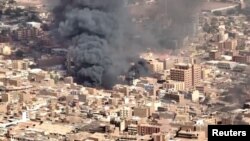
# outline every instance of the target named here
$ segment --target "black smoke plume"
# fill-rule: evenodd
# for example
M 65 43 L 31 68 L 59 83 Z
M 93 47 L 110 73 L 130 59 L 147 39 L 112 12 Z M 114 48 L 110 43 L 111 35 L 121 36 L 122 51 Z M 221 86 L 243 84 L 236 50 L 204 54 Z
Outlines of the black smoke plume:
M 87 86 L 91 86 L 95 87 L 98 86 L 111 87 L 117 80 L 117 76 L 127 71 L 130 66 L 131 61 L 139 55 L 138 53 L 142 52 L 146 46 L 139 45 L 140 41 L 136 41 L 135 35 L 135 29 L 133 29 L 132 23 L 127 13 L 126 6 L 123 0 L 61 0 L 61 3 L 56 7 L 54 11 L 59 33 L 63 39 L 70 42 L 71 46 L 69 50 L 69 55 L 74 65 L 74 74 L 79 82 Z M 150 45 L 146 40 L 142 42 Z
M 151 36 L 152 30 L 147 30 L 144 28 L 139 28 L 132 20 L 133 15 L 131 15 L 126 4 L 125 0 L 59 0 L 58 5 L 54 8 L 55 22 L 58 28 L 58 32 L 63 41 L 64 42 L 70 44 L 69 53 L 70 59 L 74 65 L 72 72 L 73 72 L 79 82 L 85 85 L 94 87 L 99 86 L 110 88 L 117 82 L 117 75 L 126 74 L 129 69 L 130 76 L 137 77 L 143 74 L 146 74 L 148 68 L 145 63 L 140 61 L 130 68 L 130 64 L 136 60 L 140 54 L 148 48 L 154 48 L 156 51 L 162 48 L 158 41 L 163 41 L 172 35 L 176 33 L 175 30 L 164 30 L 165 32 L 161 32 Z M 171 27 L 166 29 L 178 29 L 183 25 L 179 23 L 185 22 L 190 17 L 185 13 L 192 14 L 193 9 L 191 8 L 185 10 L 183 9 L 187 4 L 192 6 L 194 0 L 178 0 L 175 4 L 175 0 L 171 0 L 176 7 L 180 5 L 180 11 L 173 9 L 166 12 L 175 12 L 173 13 L 168 13 L 176 25 L 177 27 L 173 28 Z M 161 11 L 156 10 L 156 15 L 161 13 Z M 153 25 L 157 26 L 158 21 L 156 20 Z M 158 5 L 156 9 L 160 9 L 162 5 Z M 165 37 L 162 39 L 156 39 L 160 37 Z M 169 47 L 164 44 L 164 47 Z M 181 33 L 175 36 L 179 36 Z
M 134 79 L 138 79 L 139 77 L 146 76 L 149 74 L 151 74 L 151 73 L 148 62 L 147 62 L 144 60 L 140 60 L 138 61 L 130 67 L 130 68 L 127 74 L 126 79 L 130 84 L 131 84 Z

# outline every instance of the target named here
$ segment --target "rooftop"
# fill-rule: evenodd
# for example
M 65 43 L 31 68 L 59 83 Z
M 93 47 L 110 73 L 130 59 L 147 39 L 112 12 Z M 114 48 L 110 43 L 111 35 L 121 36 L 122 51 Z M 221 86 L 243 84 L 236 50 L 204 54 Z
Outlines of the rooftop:
M 34 127 L 35 131 L 36 129 L 39 130 L 44 131 L 49 133 L 52 134 L 50 133 L 55 134 L 59 134 L 64 135 L 71 132 L 73 129 L 73 127 L 68 125 L 56 124 L 48 123 L 44 123 L 39 125 L 38 125 Z

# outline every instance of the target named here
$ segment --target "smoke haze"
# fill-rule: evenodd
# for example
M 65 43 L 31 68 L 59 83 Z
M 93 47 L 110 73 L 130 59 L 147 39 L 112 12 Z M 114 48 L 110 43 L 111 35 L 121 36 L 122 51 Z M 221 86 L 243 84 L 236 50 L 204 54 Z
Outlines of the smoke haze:
M 137 18 L 141 27 L 145 30 L 150 32 L 162 49 L 166 48 L 170 48 L 174 49 L 174 48 L 182 46 L 181 42 L 187 35 L 194 34 L 195 29 L 195 25 L 198 21 L 198 17 L 196 14 L 203 3 L 202 0 L 155 0 L 155 3 L 150 6 L 147 4 L 140 4 L 145 0 L 136 0 L 140 2 L 137 6 L 132 6 L 131 10 L 133 15 Z
M 176 37 L 182 38 L 188 34 L 187 32 L 183 32 L 186 28 L 185 23 L 190 23 L 189 18 L 194 12 L 194 10 L 197 5 L 198 0 L 169 0 L 168 5 L 173 8 L 167 8 L 167 14 L 163 14 L 166 19 L 170 19 L 172 22 L 171 26 L 163 30 L 164 26 L 159 26 L 157 30 L 154 32 L 153 28 L 158 26 L 158 21 L 150 18 L 149 26 L 137 28 L 140 27 L 131 21 L 134 15 L 131 14 L 129 9 L 124 0 L 60 0 L 59 4 L 55 7 L 54 12 L 59 34 L 62 39 L 70 44 L 69 55 L 71 58 L 74 65 L 74 74 L 79 82 L 85 85 L 94 87 L 101 86 L 108 88 L 111 88 L 117 81 L 117 76 L 126 73 L 129 69 L 129 75 L 134 74 L 138 76 L 142 73 L 144 76 L 148 71 L 147 63 L 140 61 L 131 67 L 130 63 L 136 61 L 139 55 L 148 48 L 152 48 L 157 51 L 163 48 L 168 48 L 167 44 L 162 44 L 159 42 Z M 161 10 L 164 10 L 160 3 L 166 1 L 162 0 L 158 0 L 159 4 L 156 5 L 155 14 L 158 15 L 162 15 Z

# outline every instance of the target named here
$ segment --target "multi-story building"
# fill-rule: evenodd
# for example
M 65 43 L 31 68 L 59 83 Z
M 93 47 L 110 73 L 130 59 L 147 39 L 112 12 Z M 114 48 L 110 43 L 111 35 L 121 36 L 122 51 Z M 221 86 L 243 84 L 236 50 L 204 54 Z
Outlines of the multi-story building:
M 167 82 L 163 84 L 163 87 L 169 90 L 171 89 L 175 91 L 184 91 L 185 89 L 185 83 L 183 82 L 170 80 L 168 81 Z
M 180 63 L 174 66 L 176 67 L 170 70 L 170 76 L 171 80 L 184 82 L 185 84 L 185 88 L 187 89 L 192 88 L 192 69 L 191 65 L 187 64 L 182 64 Z
M 179 103 L 183 103 L 184 99 L 184 95 L 179 94 L 181 93 L 170 92 L 168 93 L 166 93 L 164 97 L 164 99 L 171 100 L 173 100 Z
M 206 94 L 208 90 L 208 87 L 205 85 L 198 85 L 194 88 L 197 90 L 201 93 L 204 94 Z
M 238 63 L 227 61 L 222 61 L 218 63 L 217 66 L 219 69 L 225 69 L 229 70 L 234 68 L 237 64 Z
M 128 134 L 131 135 L 136 135 L 137 133 L 137 125 L 133 124 L 129 124 L 131 125 L 128 125 Z
M 197 64 L 188 64 L 180 63 L 174 66 L 176 67 L 170 70 L 170 76 L 171 80 L 184 82 L 185 84 L 185 89 L 189 89 L 194 87 L 194 86 L 198 85 L 201 79 L 201 66 Z
M 6 113 L 7 112 L 7 108 L 8 104 L 7 102 L 0 102 L 0 113 Z
M 29 62 L 28 61 L 20 60 L 13 60 L 12 64 L 12 68 L 18 70 L 23 70 L 21 69 L 26 70 L 29 68 Z
M 219 42 L 218 45 L 218 50 L 220 51 L 224 51 L 224 47 L 225 49 L 224 45 L 225 47 L 224 42 Z
M 221 51 L 228 50 L 229 51 L 236 50 L 236 48 L 238 44 L 237 40 L 233 39 L 229 39 L 225 41 L 223 41 L 218 43 L 218 50 Z
M 158 60 L 160 59 L 155 58 L 152 52 L 150 51 L 146 52 L 148 53 L 142 55 L 141 58 L 142 58 L 148 62 L 149 66 L 150 69 L 154 72 L 162 72 L 166 67 L 166 61 Z
M 153 139 L 153 141 L 167 141 L 166 136 L 165 134 L 157 133 L 152 135 Z
M 156 72 L 160 72 L 164 70 L 164 62 L 156 60 L 151 60 L 153 61 L 149 61 L 149 66 L 152 71 Z
M 7 43 L 11 41 L 11 37 L 8 35 L 0 35 L 0 43 Z
M 232 57 L 234 58 L 232 60 L 235 62 L 247 64 L 250 63 L 250 56 L 247 56 L 237 55 Z
M 215 60 L 219 59 L 220 55 L 220 52 L 216 50 L 213 50 L 209 52 L 209 59 L 214 60 Z
M 139 125 L 138 126 L 138 134 L 141 135 L 151 135 L 155 133 L 159 133 L 160 131 L 160 126 L 158 125 L 142 124 L 141 124 Z
M 237 40 L 229 40 L 225 41 L 225 46 L 224 46 L 226 50 L 235 50 L 237 46 Z
M 123 119 L 130 119 L 132 116 L 132 111 L 130 107 L 123 107 L 120 111 L 120 117 Z
M 201 66 L 197 64 L 193 64 L 192 67 L 192 86 L 194 86 L 194 87 L 198 85 L 200 83 L 201 79 L 201 70 L 202 70 Z
M 201 73 L 201 79 L 206 80 L 208 78 L 209 78 L 210 75 L 212 70 L 208 68 L 202 68 Z
M 32 28 L 30 27 L 28 28 L 20 28 L 14 31 L 13 34 L 14 39 L 19 40 L 26 40 L 33 39 L 40 35 L 41 33 L 41 31 L 37 29 L 32 27 Z

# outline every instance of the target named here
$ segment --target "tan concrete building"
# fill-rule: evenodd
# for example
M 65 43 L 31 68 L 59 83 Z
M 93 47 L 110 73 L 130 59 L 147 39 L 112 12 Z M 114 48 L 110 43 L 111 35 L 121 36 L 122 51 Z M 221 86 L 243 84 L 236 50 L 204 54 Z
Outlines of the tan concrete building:
M 86 102 L 88 98 L 89 97 L 85 94 L 82 94 L 78 95 L 78 98 L 80 102 Z
M 12 68 L 18 70 L 27 70 L 29 67 L 29 62 L 28 61 L 18 60 L 13 60 L 12 64 Z
M 6 113 L 7 111 L 7 104 L 8 106 L 7 102 L 1 102 L 0 105 L 0 113 Z
M 123 119 L 130 119 L 132 116 L 132 109 L 129 107 L 123 107 L 120 111 L 120 117 Z
M 211 69 L 203 68 L 202 67 L 201 74 L 201 79 L 205 80 L 209 78 L 209 74 L 210 75 L 212 70 Z
M 185 83 L 180 81 L 178 81 L 168 80 L 167 82 L 163 84 L 163 87 L 167 89 L 171 89 L 175 91 L 184 91 L 185 89 Z
M 195 90 L 197 90 L 201 93 L 206 94 L 208 91 L 208 87 L 205 85 L 199 85 L 195 87 Z
M 166 63 L 166 61 L 162 61 L 154 56 L 154 55 L 149 49 L 148 52 L 144 54 L 142 54 L 141 58 L 142 58 L 147 61 L 148 65 L 149 63 L 149 68 L 154 72 L 161 72 L 165 69 L 167 61 Z
M 220 52 L 217 50 L 211 50 L 209 53 L 209 59 L 214 60 L 216 60 L 220 58 Z
M 39 72 L 30 72 L 28 78 L 30 81 L 40 82 L 48 78 L 50 78 L 50 75 L 46 72 L 41 71 Z
M 41 89 L 39 92 L 40 95 L 44 95 L 49 96 L 59 97 L 60 94 L 55 90 L 53 89 Z
M 171 80 L 184 82 L 185 84 L 185 88 L 187 89 L 192 88 L 192 69 L 191 65 L 187 64 L 180 64 L 180 63 L 174 66 L 176 67 L 170 70 L 170 76 Z
M 74 80 L 73 82 L 73 77 L 65 77 L 64 80 L 65 83 L 69 84 L 73 84 Z
M 164 98 L 168 100 L 173 100 L 179 103 L 183 103 L 184 99 L 184 95 L 182 95 L 178 93 L 167 93 L 167 95 L 166 93 Z
M 142 124 L 141 123 L 138 127 L 138 134 L 141 135 L 151 135 L 155 133 L 159 133 L 160 131 L 160 126 L 158 125 Z
M 136 107 L 135 106 L 133 115 L 141 118 L 146 118 L 150 116 L 150 107 Z
M 218 50 L 220 51 L 224 51 L 225 46 L 224 42 L 219 42 L 218 45 Z
M 13 30 L 14 39 L 19 40 L 27 40 L 36 38 L 37 36 L 41 34 L 41 31 L 35 28 L 20 28 L 18 29 L 14 31 Z
M 9 85 L 18 87 L 21 86 L 22 82 L 22 80 L 17 78 L 13 78 L 11 79 L 7 79 L 8 86 Z
M 250 56 L 245 56 L 237 55 L 232 57 L 234 58 L 232 60 L 235 62 L 247 64 L 250 63 Z
M 153 141 L 167 141 L 165 134 L 159 133 L 156 133 L 152 134 Z
M 201 66 L 197 64 L 193 64 L 192 67 L 192 86 L 194 87 L 198 85 L 198 83 L 199 85 L 202 77 L 201 74 L 202 74 L 201 71 L 202 70 Z
M 1 102 L 8 102 L 12 99 L 11 98 L 10 94 L 2 94 L 1 97 L 2 97 Z
M 152 71 L 157 72 L 162 72 L 164 69 L 164 62 L 156 60 L 152 60 L 150 61 L 149 62 L 149 66 Z
M 185 89 L 189 89 L 194 87 L 195 86 L 199 84 L 202 77 L 201 76 L 201 66 L 197 64 L 188 64 L 180 63 L 174 66 L 176 67 L 170 70 L 170 76 L 171 80 L 183 82 L 185 83 Z
M 128 96 L 129 94 L 129 88 L 128 87 L 123 85 L 118 84 L 114 86 L 113 89 L 115 91 L 119 92 L 124 93 L 125 96 Z
M 226 42 L 225 40 L 224 46 L 226 50 L 236 50 L 237 44 L 237 40 L 227 40 Z
M 28 93 L 24 92 L 22 93 L 20 93 L 19 96 L 19 102 L 22 102 L 27 103 L 31 101 L 32 101 L 32 95 L 31 94 L 27 92 Z

